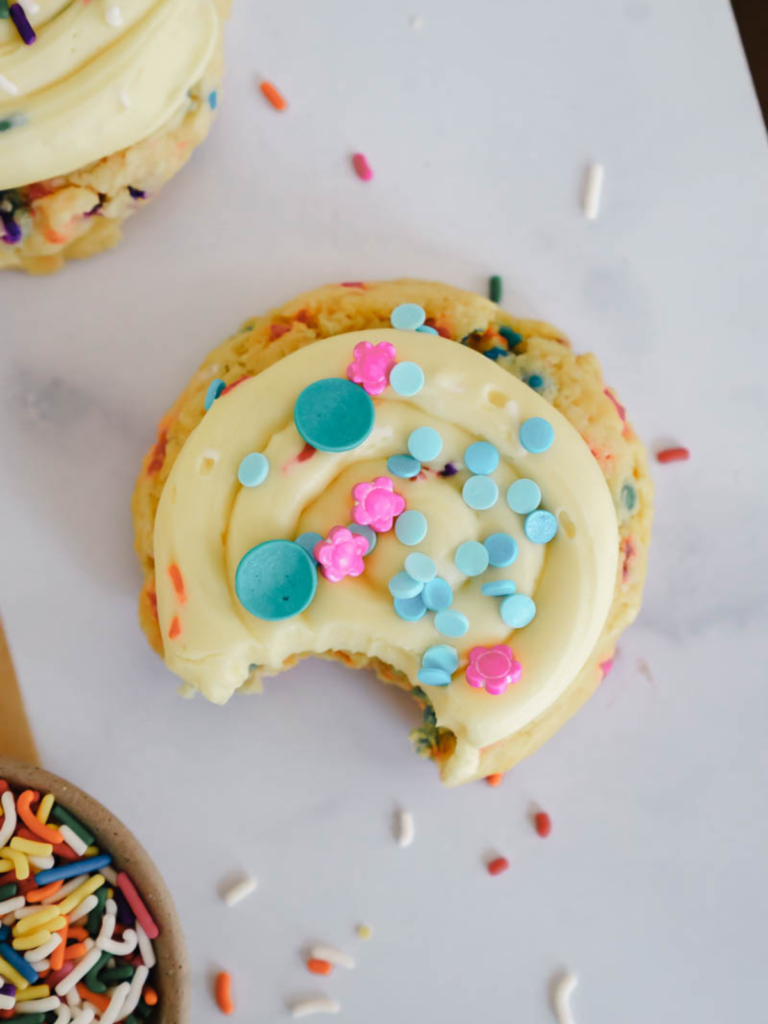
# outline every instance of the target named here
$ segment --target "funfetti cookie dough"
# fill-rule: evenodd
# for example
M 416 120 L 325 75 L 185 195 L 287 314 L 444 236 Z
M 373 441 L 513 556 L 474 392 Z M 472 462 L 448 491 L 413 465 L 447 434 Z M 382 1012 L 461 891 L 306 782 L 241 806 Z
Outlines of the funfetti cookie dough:
M 139 612 L 150 641 L 187 686 L 219 704 L 311 654 L 337 658 L 411 690 L 425 707 L 425 724 L 415 737 L 419 750 L 437 760 L 444 780 L 453 784 L 505 770 L 551 735 L 592 692 L 609 667 L 617 636 L 639 610 L 651 521 L 651 491 L 644 452 L 593 356 L 574 356 L 564 338 L 548 325 L 515 320 L 486 299 L 434 283 L 401 281 L 376 284 L 352 283 L 320 289 L 245 327 L 208 358 L 160 426 L 157 442 L 146 458 L 134 499 L 137 546 L 146 575 Z

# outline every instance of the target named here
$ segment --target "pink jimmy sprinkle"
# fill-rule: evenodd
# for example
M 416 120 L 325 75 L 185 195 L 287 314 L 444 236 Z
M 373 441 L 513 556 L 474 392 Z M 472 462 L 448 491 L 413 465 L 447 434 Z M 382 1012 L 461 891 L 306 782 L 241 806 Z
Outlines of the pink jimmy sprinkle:
M 615 407 L 622 422 L 622 423 L 626 423 L 626 408 L 619 402 L 608 388 L 604 388 L 604 394 L 608 397 Z
M 382 533 L 392 529 L 394 519 L 405 509 L 405 500 L 399 493 L 394 491 L 394 484 L 390 478 L 382 476 L 376 478 L 371 482 L 361 482 L 353 487 L 352 494 L 355 504 L 351 511 L 352 520 L 359 525 L 369 525 L 375 532 Z
M 352 163 L 355 171 L 359 178 L 364 181 L 368 181 L 373 178 L 374 173 L 365 155 L 361 153 L 355 153 L 352 157 Z
M 396 349 L 394 345 L 388 342 L 381 342 L 375 345 L 368 341 L 364 341 L 357 344 L 353 351 L 354 358 L 347 368 L 347 377 L 353 382 L 361 385 L 369 395 L 379 395 L 386 389 L 390 372 L 396 361 Z
M 364 562 L 363 555 L 368 551 L 368 541 L 364 536 L 352 533 L 347 527 L 335 526 L 330 531 L 326 540 L 318 542 L 314 549 L 314 555 L 320 565 L 325 578 L 331 582 L 338 582 L 347 576 L 358 577 L 364 570 Z

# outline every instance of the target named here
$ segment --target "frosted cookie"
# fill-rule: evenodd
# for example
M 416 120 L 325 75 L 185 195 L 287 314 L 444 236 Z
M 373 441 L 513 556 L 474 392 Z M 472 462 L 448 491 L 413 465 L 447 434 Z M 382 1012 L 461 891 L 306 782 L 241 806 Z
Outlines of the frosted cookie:
M 336 658 L 412 691 L 425 708 L 425 724 L 415 735 L 418 750 L 438 761 L 444 782 L 455 784 L 507 769 L 553 733 L 593 691 L 609 667 L 617 637 L 640 608 L 653 501 L 644 452 L 593 356 L 574 356 L 564 338 L 548 325 L 514 319 L 480 296 L 424 281 L 332 286 L 307 294 L 267 317 L 254 320 L 210 355 L 163 421 L 138 481 L 133 503 L 137 548 L 145 574 L 139 616 L 151 642 L 187 686 L 219 704 L 311 654 Z
M 117 244 L 122 222 L 148 201 L 181 168 L 209 130 L 217 104 L 222 69 L 222 25 L 230 0 L 135 0 L 123 4 L 97 0 L 40 0 L 40 4 L 0 2 L 0 268 L 21 268 L 37 274 L 58 270 L 67 259 L 82 258 Z

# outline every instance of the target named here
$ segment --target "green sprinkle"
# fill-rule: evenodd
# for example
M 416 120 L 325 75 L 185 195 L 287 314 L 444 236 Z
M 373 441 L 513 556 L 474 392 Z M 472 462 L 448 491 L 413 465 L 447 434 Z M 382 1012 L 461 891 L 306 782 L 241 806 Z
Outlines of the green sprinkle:
M 502 300 L 503 286 L 501 276 L 497 275 L 490 276 L 489 285 L 489 297 L 492 302 L 498 303 Z
M 45 1024 L 46 1020 L 46 1013 L 35 1013 L 29 1014 L 30 1013 L 15 1017 L 12 1019 L 19 1021 L 23 1021 L 27 1024 Z
M 622 501 L 627 510 L 632 511 L 636 504 L 637 495 L 635 489 L 629 484 L 625 484 L 622 489 L 621 494 Z
M 110 958 L 111 954 L 107 952 L 103 952 L 95 964 L 86 975 L 84 980 L 86 985 L 92 992 L 103 994 L 107 989 L 107 985 L 100 980 L 99 973 Z
M 0 0 L 0 19 L 6 19 L 10 17 L 9 7 L 8 4 L 8 0 Z
M 122 964 L 105 970 L 101 973 L 100 978 L 108 987 L 130 979 L 134 976 L 135 970 L 130 964 Z
M 16 896 L 18 888 L 16 884 L 12 883 L 0 887 L 0 902 L 7 900 Z
M 10 118 L 6 118 L 4 119 L 0 119 L 0 132 L 4 132 L 9 130 L 14 127 L 14 121 Z M 1 4 L 3 0 L 0 0 Z
M 151 1015 L 152 1011 L 152 1007 L 148 1006 L 142 998 L 137 1007 L 135 1012 L 141 1017 L 146 1019 Z
M 61 824 L 66 825 L 88 846 L 95 845 L 96 839 L 94 835 L 83 826 L 81 822 L 60 805 L 57 802 L 52 809 L 51 816 Z
M 125 1024 L 139 1024 L 139 1019 L 135 1015 L 131 1014 L 128 1018 L 126 1018 Z
M 506 326 L 500 326 L 498 329 L 498 333 L 505 339 L 510 350 L 514 349 L 518 345 L 524 340 L 522 336 L 511 328 Z
M 100 930 L 102 918 L 105 911 L 105 905 L 107 897 L 107 885 L 102 885 L 95 893 L 98 903 L 89 914 L 87 922 L 87 929 L 90 937 L 95 938 L 98 934 Z

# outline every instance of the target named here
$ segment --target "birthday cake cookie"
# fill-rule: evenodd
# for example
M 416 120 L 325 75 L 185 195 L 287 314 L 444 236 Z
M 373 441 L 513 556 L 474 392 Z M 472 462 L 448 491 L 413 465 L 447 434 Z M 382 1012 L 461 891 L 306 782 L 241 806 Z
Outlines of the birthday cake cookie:
M 591 695 L 610 665 L 617 637 L 639 610 L 650 531 L 652 496 L 644 451 L 593 356 L 575 356 L 561 333 L 542 323 L 514 319 L 489 300 L 442 285 L 406 280 L 376 284 L 356 282 L 310 292 L 265 318 L 255 319 L 210 355 L 164 420 L 138 480 L 134 502 L 137 549 L 146 575 L 139 610 L 145 633 L 186 687 L 219 704 L 310 655 L 333 657 L 412 691 L 424 708 L 424 725 L 415 735 L 417 748 L 437 761 L 449 785 L 506 770 L 550 735 Z
M 209 130 L 217 104 L 222 68 L 222 24 L 230 0 L 134 0 L 130 3 L 72 0 L 0 0 L 0 268 L 21 268 L 36 274 L 58 270 L 67 259 L 82 258 L 117 244 L 121 223 L 149 200 L 181 168 Z

